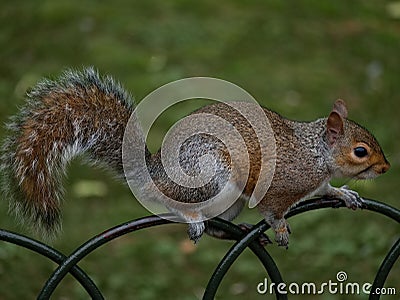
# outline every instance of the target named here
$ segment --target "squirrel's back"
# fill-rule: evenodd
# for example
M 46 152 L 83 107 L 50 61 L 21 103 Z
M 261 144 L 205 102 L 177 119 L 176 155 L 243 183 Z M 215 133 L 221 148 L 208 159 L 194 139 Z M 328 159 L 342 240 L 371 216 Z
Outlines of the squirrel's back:
M 133 103 L 130 95 L 117 83 L 110 77 L 101 78 L 92 67 L 80 72 L 69 70 L 56 80 L 44 80 L 37 84 L 27 95 L 27 102 L 17 115 L 12 118 L 7 126 L 9 134 L 2 147 L 1 162 L 0 168 L 2 175 L 1 189 L 10 202 L 10 210 L 22 219 L 32 223 L 36 230 L 40 232 L 49 232 L 58 230 L 60 226 L 60 203 L 63 193 L 61 180 L 68 162 L 74 157 L 80 154 L 85 153 L 89 159 L 104 163 L 119 173 L 123 175 L 122 154 L 121 147 L 126 124 L 133 110 Z

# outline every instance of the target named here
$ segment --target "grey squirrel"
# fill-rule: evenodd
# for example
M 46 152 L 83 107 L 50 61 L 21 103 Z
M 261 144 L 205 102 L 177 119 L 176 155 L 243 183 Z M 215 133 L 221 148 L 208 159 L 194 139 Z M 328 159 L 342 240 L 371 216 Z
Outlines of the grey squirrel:
M 68 70 L 56 80 L 43 79 L 27 95 L 27 102 L 17 115 L 13 116 L 7 126 L 8 132 L 1 149 L 1 188 L 10 206 L 10 210 L 34 229 L 50 235 L 60 229 L 61 202 L 63 194 L 62 181 L 68 162 L 78 155 L 85 154 L 90 162 L 109 167 L 123 178 L 122 145 L 125 128 L 130 117 L 135 108 L 130 94 L 110 77 L 101 77 L 92 67 L 80 71 Z M 284 217 L 289 208 L 298 202 L 316 195 L 338 198 L 344 201 L 350 209 L 362 207 L 362 199 L 346 186 L 338 188 L 330 186 L 329 181 L 333 178 L 342 177 L 358 179 L 371 179 L 386 172 L 390 167 L 377 140 L 363 127 L 347 118 L 347 111 L 344 101 L 337 99 L 328 117 L 309 122 L 291 121 L 266 108 L 262 108 L 272 127 L 276 143 L 276 163 L 274 176 L 267 192 L 257 207 L 261 214 L 272 228 L 278 245 L 288 247 L 290 228 Z M 221 145 L 212 137 L 200 134 L 195 140 L 186 144 L 182 151 L 184 168 L 190 173 L 197 155 L 211 150 L 218 153 L 221 172 L 217 173 L 218 178 L 201 189 L 190 190 L 177 188 L 164 172 L 159 153 L 151 154 L 146 146 L 145 152 L 147 164 L 154 180 L 161 191 L 183 202 L 195 202 L 215 194 L 218 188 L 215 183 L 221 181 L 230 168 L 230 162 Z M 259 169 L 259 153 L 257 141 L 251 128 L 235 109 L 222 103 L 216 103 L 204 107 L 194 113 L 204 112 L 217 115 L 228 121 L 243 135 L 250 161 L 250 173 L 245 185 L 242 196 L 220 217 L 231 221 L 240 213 L 257 180 Z M 223 233 L 200 222 L 189 223 L 189 237 L 196 242 L 205 231 L 213 236 L 224 237 Z M 182 216 L 189 220 L 191 216 L 182 212 Z

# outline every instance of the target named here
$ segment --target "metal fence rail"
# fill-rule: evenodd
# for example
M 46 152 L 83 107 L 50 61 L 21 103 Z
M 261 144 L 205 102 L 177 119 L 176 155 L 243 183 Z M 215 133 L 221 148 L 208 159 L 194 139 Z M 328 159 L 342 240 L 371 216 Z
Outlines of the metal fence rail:
M 26 248 L 55 262 L 59 265 L 44 285 L 37 299 L 49 299 L 60 282 L 69 272 L 80 283 L 92 299 L 104 299 L 103 295 L 91 278 L 77 265 L 80 261 L 92 252 L 103 245 L 123 235 L 143 229 L 167 224 L 172 222 L 157 216 L 150 216 L 131 221 L 117 226 L 97 235 L 80 246 L 71 254 L 67 256 L 43 243 L 37 241 L 28 237 L 0 229 L 0 240 Z M 249 232 L 245 233 L 237 226 L 229 222 L 217 218 L 209 221 L 214 226 L 227 232 L 237 241 L 229 250 L 216 268 L 209 281 L 202 299 L 214 299 L 220 284 L 232 265 L 247 247 L 256 255 L 263 265 L 275 287 L 283 281 L 281 274 L 273 259 L 265 248 L 259 243 L 258 237 L 270 227 L 263 221 L 259 222 Z M 385 282 L 393 266 L 400 256 L 400 237 L 388 252 L 375 277 L 371 290 L 384 287 Z M 309 211 L 324 208 L 334 208 L 343 207 L 345 203 L 334 199 L 330 200 L 319 198 L 303 202 L 295 207 L 287 214 L 287 218 Z M 363 208 L 388 217 L 400 224 L 400 210 L 375 200 L 365 199 Z M 287 299 L 287 294 L 280 294 L 275 290 L 275 299 Z M 380 294 L 370 294 L 369 300 L 380 299 Z

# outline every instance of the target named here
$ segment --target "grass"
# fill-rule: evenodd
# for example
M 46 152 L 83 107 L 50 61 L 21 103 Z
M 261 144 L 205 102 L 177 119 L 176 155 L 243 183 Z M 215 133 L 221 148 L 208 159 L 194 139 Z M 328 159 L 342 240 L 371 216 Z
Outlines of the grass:
M 373 181 L 350 183 L 363 196 L 376 199 L 398 207 L 397 196 L 400 161 L 399 114 L 400 24 L 388 8 L 389 1 L 318 1 L 314 0 L 288 1 L 163 1 L 155 0 L 135 2 L 124 0 L 109 2 L 87 1 L 48 1 L 27 1 L 18 5 L 12 2 L 0 3 L 0 119 L 3 123 L 22 105 L 25 91 L 43 76 L 55 76 L 68 67 L 96 66 L 102 73 L 109 73 L 122 82 L 138 101 L 162 84 L 189 76 L 213 76 L 233 82 L 246 89 L 262 104 L 290 118 L 308 120 L 326 115 L 335 99 L 342 98 L 348 101 L 350 117 L 366 126 L 376 135 L 393 167 L 386 175 Z M 196 248 L 187 243 L 185 226 L 175 224 L 125 236 L 98 250 L 80 264 L 94 279 L 108 299 L 195 299 L 201 296 L 208 279 L 231 243 L 204 237 Z M 399 235 L 399 226 L 388 219 L 366 212 L 352 212 L 341 209 L 312 212 L 291 219 L 291 245 L 288 252 L 271 245 L 268 249 L 280 268 L 287 282 L 325 282 L 334 278 L 339 270 L 346 271 L 351 281 L 371 282 L 385 254 Z M 64 207 L 63 233 L 54 242 L 54 247 L 67 254 L 88 238 L 109 227 L 148 214 L 135 200 L 126 185 L 113 181 L 111 174 L 85 166 L 76 160 L 69 169 Z M 33 299 L 56 265 L 25 250 L 3 243 L 0 247 L 0 299 Z M 219 290 L 218 299 L 261 299 L 266 297 L 257 295 L 256 286 L 266 276 L 259 262 L 247 250 L 234 265 Z M 73 279 L 68 276 L 56 291 L 55 299 L 87 299 L 85 293 Z M 0 201 L 0 228 L 28 233 L 7 214 L 7 204 Z M 400 266 L 398 261 L 388 279 L 387 286 L 396 287 L 400 293 Z M 246 210 L 237 221 L 256 222 L 261 218 L 254 210 Z M 159 123 L 172 123 L 180 117 L 170 109 Z M 323 294 L 312 299 L 349 299 L 343 296 Z M 160 125 L 160 131 L 150 143 L 156 147 L 163 130 Z M 289 299 L 307 299 L 307 296 L 294 296 Z M 362 295 L 350 299 L 365 299 Z

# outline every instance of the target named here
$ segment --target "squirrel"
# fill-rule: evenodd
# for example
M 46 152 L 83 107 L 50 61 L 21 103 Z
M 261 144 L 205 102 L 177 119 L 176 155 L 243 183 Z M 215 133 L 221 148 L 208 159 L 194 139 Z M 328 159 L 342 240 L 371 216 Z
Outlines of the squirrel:
M 61 205 L 63 196 L 62 182 L 68 162 L 75 157 L 82 154 L 92 163 L 101 165 L 113 170 L 121 177 L 125 177 L 122 156 L 122 147 L 125 128 L 135 108 L 131 95 L 110 76 L 101 76 L 91 67 L 81 71 L 67 70 L 56 80 L 44 79 L 27 93 L 27 102 L 7 125 L 8 134 L 2 145 L 0 166 L 1 176 L 1 189 L 9 203 L 10 211 L 27 223 L 33 228 L 48 235 L 54 235 L 60 228 Z M 266 108 L 262 108 L 273 130 L 276 146 L 276 160 L 275 171 L 269 188 L 256 207 L 275 233 L 275 240 L 279 246 L 287 247 L 291 230 L 284 216 L 290 208 L 301 201 L 317 195 L 343 200 L 348 208 L 355 209 L 362 207 L 362 198 L 347 186 L 333 187 L 329 183 L 332 178 L 371 179 L 388 171 L 390 165 L 375 137 L 365 128 L 347 118 L 348 114 L 344 100 L 337 100 L 328 116 L 314 121 L 304 122 L 290 120 Z M 152 154 L 145 145 L 145 153 L 148 169 L 158 188 L 164 193 L 182 202 L 198 202 L 217 193 L 219 181 L 226 182 L 226 174 L 230 169 L 230 161 L 217 139 L 201 133 L 181 147 L 183 154 L 181 163 L 189 175 L 194 169 L 196 156 L 213 151 L 219 153 L 219 168 L 215 180 L 201 188 L 193 189 L 178 188 L 166 174 L 162 166 L 160 152 Z M 192 113 L 209 113 L 223 118 L 232 124 L 244 138 L 250 163 L 250 174 L 241 195 L 229 209 L 218 216 L 230 221 L 240 213 L 252 192 L 260 168 L 259 151 L 254 132 L 237 110 L 223 103 L 214 103 L 206 106 Z M 213 236 L 224 238 L 224 234 L 203 221 L 197 222 L 189 213 L 179 212 L 189 222 L 189 238 L 196 242 L 205 232 Z

